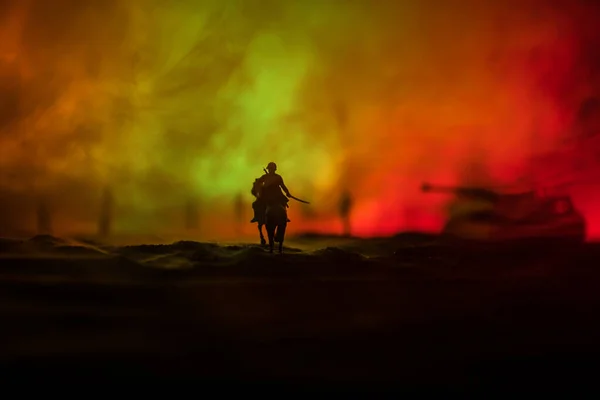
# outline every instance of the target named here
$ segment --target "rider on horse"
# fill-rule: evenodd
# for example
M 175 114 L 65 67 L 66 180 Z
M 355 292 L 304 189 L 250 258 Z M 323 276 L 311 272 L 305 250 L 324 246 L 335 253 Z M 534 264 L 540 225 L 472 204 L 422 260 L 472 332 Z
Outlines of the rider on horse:
M 277 167 L 274 162 L 270 162 L 266 168 L 268 172 L 256 180 L 253 188 L 252 193 L 257 199 L 252 205 L 254 212 L 254 218 L 250 221 L 251 223 L 258 222 L 258 215 L 264 215 L 267 205 L 280 204 L 287 206 L 287 204 L 291 195 L 288 189 L 285 185 L 281 176 L 275 173 Z M 282 189 L 285 194 L 282 193 Z

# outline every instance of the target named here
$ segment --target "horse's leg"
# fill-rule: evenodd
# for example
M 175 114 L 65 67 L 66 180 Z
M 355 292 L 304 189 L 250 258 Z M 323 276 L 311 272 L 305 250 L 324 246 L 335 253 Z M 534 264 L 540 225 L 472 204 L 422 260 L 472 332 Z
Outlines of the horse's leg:
M 274 247 L 274 242 L 275 226 L 271 226 L 270 224 L 267 224 L 266 229 L 267 229 L 267 233 L 269 244 L 269 252 L 272 253 L 273 253 Z
M 282 236 L 284 236 L 283 235 L 279 236 L 279 249 L 278 249 L 280 254 L 284 253 L 283 252 L 283 240 Z M 278 230 L 282 229 L 283 228 L 279 227 Z
M 287 225 L 284 221 L 284 223 L 279 226 L 278 225 L 277 231 L 278 229 L 279 248 L 279 252 L 280 254 L 283 253 L 283 245 L 286 229 Z
M 264 237 L 262 229 L 263 226 L 264 225 L 259 223 L 258 226 L 259 233 L 260 237 L 261 245 L 265 245 L 266 243 L 266 241 Z

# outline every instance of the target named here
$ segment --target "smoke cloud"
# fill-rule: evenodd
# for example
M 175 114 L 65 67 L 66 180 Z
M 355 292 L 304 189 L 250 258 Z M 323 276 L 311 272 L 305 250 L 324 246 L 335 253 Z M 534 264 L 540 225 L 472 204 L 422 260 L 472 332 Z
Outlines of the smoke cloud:
M 599 94 L 597 49 L 600 42 L 593 26 L 600 13 L 592 1 L 477 1 L 473 0 L 372 2 L 364 0 L 305 1 L 76 0 L 0 0 L 0 216 L 5 231 L 27 230 L 35 225 L 35 207 L 41 197 L 52 211 L 54 231 L 95 230 L 104 188 L 110 186 L 115 200 L 115 231 L 163 231 L 181 228 L 189 198 L 198 199 L 204 236 L 220 235 L 233 220 L 235 196 L 246 193 L 250 212 L 250 185 L 269 161 L 275 161 L 291 192 L 299 197 L 310 195 L 316 221 L 303 218 L 298 204 L 291 207 L 294 229 L 338 230 L 336 206 L 345 187 L 355 198 L 351 221 L 356 233 L 364 235 L 385 234 L 408 228 L 435 230 L 442 226 L 444 199 L 418 192 L 423 180 L 446 184 L 531 185 L 550 184 L 549 169 L 536 160 L 571 146 L 571 156 L 563 155 L 560 173 L 574 173 L 573 163 L 585 138 L 593 138 L 599 115 L 591 100 Z M 600 214 L 596 218 L 588 202 L 595 190 L 586 186 L 576 197 L 589 220 L 591 231 L 600 233 Z M 595 171 L 594 156 L 590 155 L 584 170 Z M 486 173 L 474 173 L 476 164 Z

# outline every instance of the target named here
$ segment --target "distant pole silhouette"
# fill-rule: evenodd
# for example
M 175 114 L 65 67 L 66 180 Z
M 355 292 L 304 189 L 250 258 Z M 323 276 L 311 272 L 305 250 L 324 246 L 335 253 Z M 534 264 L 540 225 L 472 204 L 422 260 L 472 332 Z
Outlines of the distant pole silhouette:
M 242 233 L 243 229 L 242 230 L 243 225 L 244 215 L 244 200 L 243 196 L 240 192 L 235 198 L 234 207 L 234 211 L 236 228 L 236 232 L 239 236 Z
M 196 200 L 192 198 L 188 198 L 185 207 L 185 228 L 188 230 L 194 230 L 199 228 L 199 214 L 198 205 Z
M 348 126 L 349 112 L 346 104 L 340 100 L 334 106 L 334 113 L 340 133 L 343 133 L 342 137 L 346 145 L 352 145 L 353 140 L 349 133 L 347 128 Z M 353 204 L 352 197 L 349 191 L 346 188 L 343 192 L 339 202 L 339 213 L 342 221 L 343 229 L 343 236 L 350 236 L 351 234 L 350 216 Z
M 37 234 L 41 235 L 45 234 L 50 235 L 53 233 L 52 225 L 51 214 L 48 208 L 46 201 L 43 199 L 39 201 L 37 211 Z
M 343 233 L 346 237 L 351 235 L 350 216 L 353 204 L 352 197 L 348 190 L 344 191 L 340 200 L 339 207 L 339 211 L 343 226 Z
M 111 189 L 107 186 L 104 190 L 102 196 L 100 207 L 100 212 L 98 224 L 98 235 L 103 238 L 107 237 L 111 234 L 113 213 L 114 201 L 113 195 Z
M 315 219 L 316 215 L 315 207 L 313 206 L 303 206 L 299 208 L 300 215 L 301 215 L 303 219 L 307 220 L 311 220 Z M 306 198 L 314 198 L 315 196 L 314 195 L 315 191 L 313 185 L 308 185 L 302 189 L 302 193 L 305 193 Z

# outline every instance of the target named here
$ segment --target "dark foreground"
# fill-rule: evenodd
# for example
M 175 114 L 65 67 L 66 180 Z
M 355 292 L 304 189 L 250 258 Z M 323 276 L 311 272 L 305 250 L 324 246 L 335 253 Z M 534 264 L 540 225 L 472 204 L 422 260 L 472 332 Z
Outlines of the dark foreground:
M 315 252 L 288 249 L 288 255 L 269 255 L 253 246 L 229 247 L 183 242 L 169 246 L 141 246 L 118 248 L 97 245 L 77 246 L 47 237 L 26 242 L 2 241 L 0 267 L 1 363 L 3 380 L 35 382 L 117 384 L 143 382 L 145 389 L 165 382 L 219 387 L 220 393 L 238 390 L 240 385 L 270 384 L 260 389 L 370 391 L 436 389 L 481 390 L 491 394 L 503 389 L 553 391 L 557 388 L 595 389 L 600 363 L 600 271 L 600 248 L 592 244 L 577 248 L 536 243 L 520 247 L 455 247 L 441 244 L 434 238 L 408 237 L 356 242 Z

